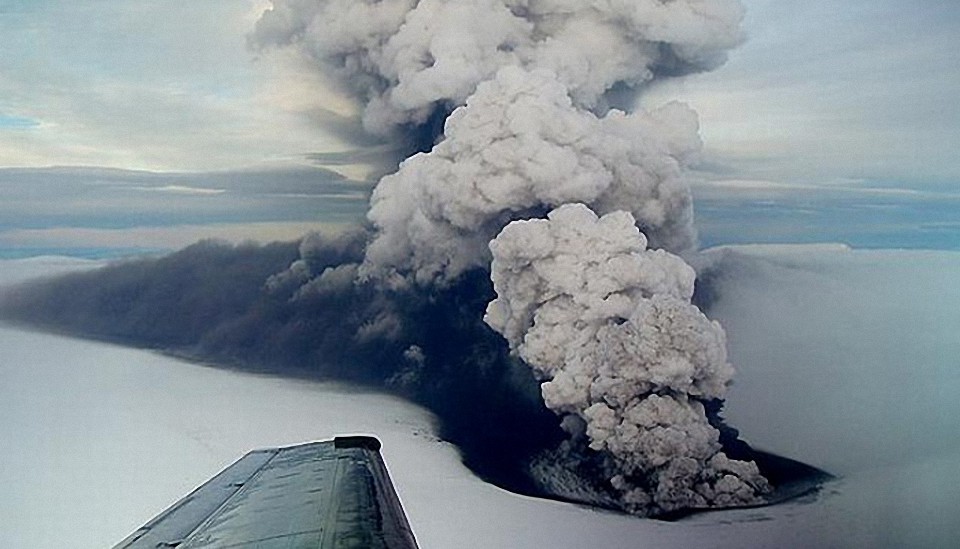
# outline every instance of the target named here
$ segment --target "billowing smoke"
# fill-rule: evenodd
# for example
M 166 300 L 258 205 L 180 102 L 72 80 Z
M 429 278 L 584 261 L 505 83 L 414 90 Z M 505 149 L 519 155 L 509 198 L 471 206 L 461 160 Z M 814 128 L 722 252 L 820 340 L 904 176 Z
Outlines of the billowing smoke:
M 695 114 L 676 104 L 651 113 L 610 110 L 611 105 L 628 104 L 652 79 L 713 68 L 723 62 L 727 50 L 739 43 L 742 8 L 736 0 L 648 0 L 628 2 L 548 0 L 343 0 L 317 1 L 277 0 L 259 21 L 253 39 L 258 45 L 294 45 L 315 61 L 322 74 L 333 75 L 362 102 L 363 127 L 377 134 L 399 136 L 431 154 L 409 158 L 397 173 L 384 179 L 375 193 L 370 218 L 380 231 L 365 263 L 369 271 L 399 271 L 423 282 L 452 279 L 468 268 L 488 264 L 487 242 L 511 219 L 540 215 L 565 202 L 585 202 L 601 213 L 622 209 L 632 212 L 652 243 L 681 253 L 695 247 L 689 191 L 681 180 L 680 166 L 700 148 Z
M 561 416 L 571 436 L 602 456 L 602 467 L 619 505 L 637 513 L 660 513 L 681 508 L 755 503 L 769 487 L 754 464 L 728 459 L 702 403 L 721 399 L 733 373 L 726 359 L 723 330 L 691 304 L 695 274 L 676 253 L 690 253 L 695 247 L 690 191 L 683 181 L 683 166 L 700 151 L 696 114 L 680 104 L 669 104 L 652 112 L 615 110 L 654 78 L 713 68 L 740 39 L 741 5 L 727 0 L 642 0 L 630 2 L 546 0 L 332 0 L 325 2 L 277 0 L 259 22 L 255 38 L 262 44 L 296 45 L 360 98 L 364 128 L 385 136 L 411 133 L 420 150 L 375 187 L 368 216 L 376 231 L 356 275 L 384 288 L 447 286 L 471 270 L 491 268 L 497 297 L 487 307 L 486 322 L 506 338 L 512 351 L 534 370 L 546 406 Z M 391 338 L 400 327 L 387 315 L 370 328 Z M 325 286 L 329 278 L 343 279 L 355 270 L 329 271 L 310 283 Z M 442 135 L 435 131 L 444 116 Z
M 444 139 L 428 153 L 415 155 L 401 164 L 399 171 L 382 179 L 374 192 L 369 216 L 379 232 L 367 251 L 365 271 L 380 278 L 402 273 L 423 284 L 450 280 L 471 268 L 489 265 L 488 243 L 509 220 L 541 215 L 551 208 L 566 203 L 585 203 L 603 213 L 624 209 L 630 210 L 653 241 L 672 249 L 689 250 L 694 244 L 690 194 L 681 181 L 680 162 L 699 148 L 694 113 L 679 104 L 671 104 L 650 114 L 612 111 L 602 118 L 573 106 L 567 89 L 548 71 L 527 72 L 517 67 L 506 67 L 478 86 L 477 91 L 446 120 Z
M 168 348 L 203 359 L 370 383 L 408 395 L 438 413 L 444 435 L 462 447 L 468 464 L 486 477 L 517 491 L 604 504 L 640 514 L 661 514 L 680 509 L 757 503 L 769 487 L 736 435 L 718 415 L 733 370 L 726 360 L 724 331 L 691 304 L 695 274 L 682 258 L 696 251 L 691 199 L 683 171 L 701 150 L 696 114 L 676 102 L 648 112 L 630 107 L 651 80 L 714 68 L 740 40 L 741 7 L 736 0 L 273 0 L 251 38 L 258 47 L 295 48 L 357 98 L 366 130 L 407 144 L 414 153 L 373 190 L 368 229 L 334 237 L 306 236 L 292 262 L 289 247 L 227 249 L 206 243 L 162 259 L 122 265 L 22 291 L 4 304 L 7 316 L 91 335 Z
M 723 329 L 692 305 L 694 270 L 676 256 L 662 250 L 650 250 L 630 213 L 619 211 L 599 217 L 583 204 L 567 204 L 549 213 L 548 218 L 511 222 L 490 245 L 493 252 L 492 278 L 498 297 L 488 306 L 486 320 L 535 371 L 547 407 L 565 416 L 564 425 L 574 437 L 586 436 L 590 448 L 607 456 L 610 481 L 624 507 L 639 514 L 661 513 L 682 508 L 754 504 L 769 487 L 753 463 L 730 460 L 721 451 L 719 431 L 710 425 L 702 401 L 721 398 L 734 371 L 727 362 Z
M 450 110 L 465 103 L 480 83 L 491 79 L 505 65 L 548 70 L 566 88 L 577 107 L 605 111 L 612 99 L 610 91 L 621 87 L 638 88 L 659 75 L 678 75 L 717 67 L 726 59 L 726 51 L 740 43 L 742 7 L 737 0 L 318 0 L 276 0 L 258 23 L 254 40 L 260 44 L 296 45 L 355 92 L 364 103 L 363 124 L 371 132 L 385 134 L 429 122 L 438 110 Z

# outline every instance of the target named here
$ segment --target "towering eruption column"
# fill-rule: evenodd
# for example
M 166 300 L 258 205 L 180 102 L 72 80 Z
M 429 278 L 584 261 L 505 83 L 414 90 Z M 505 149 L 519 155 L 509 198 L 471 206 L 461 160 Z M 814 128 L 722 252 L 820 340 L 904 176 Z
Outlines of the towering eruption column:
M 653 79 L 715 68 L 740 40 L 741 5 L 734 0 L 276 0 L 263 16 L 253 37 L 258 43 L 298 47 L 327 75 L 333 75 L 361 101 L 363 126 L 374 133 L 415 142 L 438 117 L 450 113 L 429 151 L 411 156 L 375 188 L 368 217 L 377 231 L 358 270 L 361 279 L 393 287 L 444 286 L 472 268 L 490 269 L 498 297 L 488 307 L 486 319 L 542 382 L 543 402 L 560 416 L 571 437 L 601 457 L 604 479 L 623 507 L 640 514 L 756 502 L 768 486 L 753 464 L 728 459 L 721 451 L 718 431 L 708 424 L 703 402 L 722 397 L 733 370 L 726 361 L 723 330 L 690 304 L 695 273 L 677 256 L 695 249 L 691 199 L 683 168 L 700 150 L 696 114 L 676 102 L 650 112 L 611 109 L 630 93 L 639 94 Z

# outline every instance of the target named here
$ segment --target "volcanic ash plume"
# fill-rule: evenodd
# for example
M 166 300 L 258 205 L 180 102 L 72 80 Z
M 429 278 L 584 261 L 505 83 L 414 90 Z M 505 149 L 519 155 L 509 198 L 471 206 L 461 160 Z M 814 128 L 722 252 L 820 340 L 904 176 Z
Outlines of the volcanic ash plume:
M 625 509 L 646 514 L 685 508 L 754 503 L 768 486 L 753 464 L 731 460 L 722 453 L 718 432 L 708 421 L 704 403 L 721 398 L 733 372 L 726 360 L 723 330 L 690 303 L 695 272 L 676 255 L 695 249 L 690 192 L 683 180 L 683 169 L 700 150 L 696 116 L 689 108 L 673 103 L 650 112 L 621 110 L 654 79 L 714 68 L 740 40 L 741 5 L 734 0 L 276 0 L 259 22 L 253 40 L 263 45 L 295 46 L 358 98 L 366 130 L 406 141 L 423 151 L 403 161 L 397 172 L 382 179 L 373 194 L 369 219 L 376 231 L 357 270 L 359 279 L 390 289 L 445 288 L 477 269 L 491 269 L 497 297 L 487 308 L 486 320 L 540 379 L 544 403 L 560 416 L 573 441 L 583 441 L 603 460 L 604 481 Z
M 398 172 L 383 178 L 374 192 L 369 217 L 379 232 L 367 251 L 366 270 L 382 277 L 392 273 L 412 274 L 420 284 L 450 280 L 471 268 L 486 267 L 490 262 L 488 243 L 509 220 L 541 215 L 551 208 L 570 202 L 584 202 L 601 212 L 629 209 L 653 240 L 671 249 L 690 250 L 694 241 L 690 195 L 681 178 L 680 161 L 699 150 L 696 116 L 691 110 L 675 102 L 651 113 L 626 114 L 614 109 L 601 118 L 572 105 L 568 90 L 549 71 L 528 72 L 517 67 L 506 67 L 478 87 L 465 106 L 454 111 L 446 121 L 444 139 L 428 154 L 417 154 L 402 163 Z
M 709 424 L 701 401 L 722 397 L 733 372 L 726 360 L 724 332 L 690 303 L 695 272 L 679 258 L 662 250 L 650 250 L 630 213 L 618 212 L 599 217 L 583 204 L 567 204 L 549 213 L 547 219 L 512 222 L 490 244 L 493 254 L 492 276 L 498 296 L 488 307 L 485 321 L 508 339 L 511 347 L 537 373 L 546 405 L 560 415 L 572 416 L 563 424 L 576 435 L 587 434 L 590 448 L 610 456 L 611 484 L 627 509 L 644 515 L 684 508 L 755 503 L 768 486 L 754 464 L 730 460 L 720 451 L 719 432 Z
M 574 102 L 581 108 L 605 111 L 609 104 L 608 92 L 617 86 L 638 87 L 660 75 L 672 76 L 714 68 L 726 59 L 726 51 L 740 43 L 742 8 L 737 0 L 431 0 L 275 0 L 257 24 L 253 42 L 260 45 L 295 45 L 358 95 L 363 104 L 363 124 L 369 131 L 382 134 L 426 123 L 438 111 L 448 111 L 463 104 L 481 82 L 491 79 L 503 66 L 550 70 L 569 91 Z

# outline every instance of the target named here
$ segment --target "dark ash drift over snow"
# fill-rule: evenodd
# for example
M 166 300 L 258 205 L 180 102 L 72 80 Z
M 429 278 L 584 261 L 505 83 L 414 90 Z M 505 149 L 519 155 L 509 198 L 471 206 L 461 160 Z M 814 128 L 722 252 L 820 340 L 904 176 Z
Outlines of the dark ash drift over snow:
M 439 416 L 440 435 L 463 449 L 465 462 L 483 478 L 523 493 L 544 496 L 523 472 L 533 453 L 559 444 L 563 437 L 554 415 L 544 408 L 528 368 L 511 359 L 501 337 L 482 324 L 482 310 L 493 296 L 487 272 L 476 270 L 444 288 L 384 292 L 370 285 L 354 285 L 351 272 L 361 258 L 368 234 L 358 229 L 334 236 L 309 235 L 300 243 L 280 243 L 263 246 L 201 242 L 165 257 L 119 262 L 97 270 L 72 274 L 0 291 L 0 318 L 62 332 L 160 350 L 195 360 L 264 373 L 352 382 L 396 393 L 426 406 Z M 313 423 L 323 418 L 302 418 Z
M 573 1 L 569 0 L 275 0 L 258 24 L 252 40 L 262 47 L 295 47 L 359 98 L 366 130 L 421 149 L 380 181 L 371 198 L 370 230 L 332 239 L 312 235 L 299 244 L 299 260 L 234 274 L 259 289 L 192 338 L 155 340 L 149 322 L 85 332 L 147 344 L 159 340 L 197 356 L 223 361 L 241 361 L 382 385 L 409 395 L 439 413 L 445 433 L 465 450 L 468 463 L 492 480 L 519 491 L 599 503 L 641 514 L 662 514 L 687 509 L 759 503 L 769 487 L 752 462 L 733 459 L 750 455 L 717 416 L 732 370 L 726 359 L 723 330 L 690 303 L 695 273 L 680 257 L 695 250 L 691 200 L 683 171 L 701 149 L 695 112 L 673 103 L 650 112 L 610 109 L 654 78 L 713 68 L 740 39 L 740 3 L 726 0 Z M 250 251 L 201 247 L 162 260 L 114 267 L 22 293 L 6 307 L 20 318 L 56 326 L 74 323 L 53 305 L 64 298 L 64 311 L 90 310 L 125 323 L 125 308 L 152 295 L 145 287 L 164 283 L 152 271 L 182 261 L 192 267 L 172 275 L 194 285 L 191 254 L 218 256 L 234 266 Z M 74 307 L 69 299 L 99 285 L 97 276 L 117 279 Z M 193 304 L 180 300 L 185 316 Z

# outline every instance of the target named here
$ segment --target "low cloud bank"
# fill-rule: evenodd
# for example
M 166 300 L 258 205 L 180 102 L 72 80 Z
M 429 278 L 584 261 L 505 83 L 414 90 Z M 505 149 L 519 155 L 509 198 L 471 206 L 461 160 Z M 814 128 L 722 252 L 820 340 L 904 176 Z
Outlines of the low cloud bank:
M 757 447 L 781 453 L 844 476 L 870 469 L 914 463 L 945 455 L 956 455 L 960 447 L 960 402 L 955 396 L 960 393 L 960 286 L 960 252 L 907 250 L 857 250 L 839 246 L 751 246 L 709 250 L 710 267 L 701 269 L 701 278 L 712 291 L 702 293 L 702 301 L 709 301 L 709 314 L 723 323 L 728 335 L 729 354 L 739 371 L 727 401 L 727 415 Z

